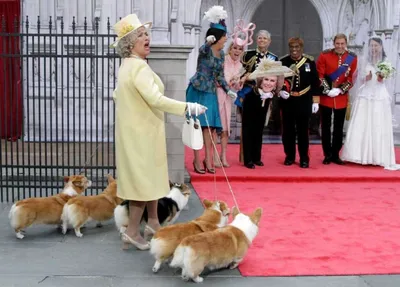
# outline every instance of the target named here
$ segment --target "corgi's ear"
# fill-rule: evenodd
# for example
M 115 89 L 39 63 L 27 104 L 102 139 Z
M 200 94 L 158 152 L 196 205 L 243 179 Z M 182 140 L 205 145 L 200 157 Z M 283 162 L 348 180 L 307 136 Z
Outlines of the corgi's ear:
M 222 210 L 222 214 L 225 216 L 228 216 L 230 213 L 230 209 L 227 207 Z
M 115 181 L 115 180 L 111 174 L 109 174 L 107 175 L 108 183 L 109 184 L 110 184 Z
M 205 199 L 204 198 L 203 203 L 204 205 L 206 209 L 207 209 L 213 206 L 213 202 L 209 200 Z
M 250 215 L 250 219 L 257 225 L 259 224 L 262 214 L 262 208 L 258 208 Z
M 74 186 L 79 187 L 83 187 L 83 185 L 82 181 L 77 179 L 78 180 L 74 180 L 72 183 Z
M 170 179 L 169 182 L 170 190 L 172 188 L 173 184 Z
M 64 176 L 64 183 L 67 183 L 70 179 L 70 177 L 68 176 Z
M 235 205 L 232 209 L 232 217 L 234 218 L 240 213 L 237 207 Z

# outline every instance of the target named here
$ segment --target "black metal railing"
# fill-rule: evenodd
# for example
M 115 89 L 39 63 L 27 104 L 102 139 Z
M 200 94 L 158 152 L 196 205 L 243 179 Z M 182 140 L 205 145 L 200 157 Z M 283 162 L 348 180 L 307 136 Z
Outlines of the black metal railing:
M 71 26 L 66 26 L 62 17 L 54 21 L 51 17 L 44 24 L 39 17 L 33 21 L 27 17 L 22 20 L 2 15 L 0 25 L 0 166 L 1 171 L 0 194 L 0 202 L 11 202 L 27 197 L 48 196 L 59 192 L 63 185 L 63 176 L 84 172 L 95 184 L 87 194 L 96 194 L 106 186 L 105 175 L 109 173 L 115 175 L 114 124 L 114 106 L 112 94 L 116 84 L 116 74 L 121 60 L 110 45 L 115 39 L 108 19 L 105 33 L 99 33 L 99 18 L 89 22 L 85 18 L 82 26 L 78 26 L 73 18 Z

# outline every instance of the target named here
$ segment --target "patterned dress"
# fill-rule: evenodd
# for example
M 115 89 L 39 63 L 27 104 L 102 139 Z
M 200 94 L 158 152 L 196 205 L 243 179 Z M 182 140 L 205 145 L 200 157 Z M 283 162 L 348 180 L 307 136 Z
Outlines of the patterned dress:
M 219 84 L 226 93 L 229 91 L 229 87 L 225 79 L 224 72 L 224 66 L 225 56 L 223 51 L 220 52 L 220 59 L 214 56 L 210 45 L 206 43 L 199 48 L 199 53 L 196 72 L 194 76 L 190 80 L 189 86 L 186 91 L 186 102 L 196 102 L 207 107 L 207 110 L 205 114 L 199 116 L 200 123 L 202 127 L 207 127 L 205 115 L 207 116 L 208 123 L 210 127 L 218 129 L 222 128 L 221 120 L 219 112 L 217 93 L 217 84 Z

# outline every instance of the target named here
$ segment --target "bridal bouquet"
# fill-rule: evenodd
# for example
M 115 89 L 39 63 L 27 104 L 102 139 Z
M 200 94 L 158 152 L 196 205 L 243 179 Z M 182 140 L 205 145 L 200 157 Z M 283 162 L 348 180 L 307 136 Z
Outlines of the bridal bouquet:
M 378 68 L 377 74 L 379 74 L 382 78 L 386 79 L 394 75 L 394 74 L 396 70 L 391 64 L 390 62 L 384 61 L 377 64 L 377 70 Z

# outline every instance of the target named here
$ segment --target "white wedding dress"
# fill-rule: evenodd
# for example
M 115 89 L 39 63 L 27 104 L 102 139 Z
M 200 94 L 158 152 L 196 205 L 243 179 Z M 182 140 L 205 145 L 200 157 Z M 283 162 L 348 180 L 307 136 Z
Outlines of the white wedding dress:
M 393 136 L 392 116 L 391 105 L 391 98 L 384 82 L 379 82 L 377 79 L 375 66 L 369 63 L 365 67 L 365 71 L 361 71 L 361 76 L 365 79 L 366 75 L 372 72 L 372 79 L 364 83 L 356 92 L 354 103 L 352 105 L 351 115 L 344 146 L 343 151 L 341 156 L 342 160 L 356 163 L 364 165 L 377 165 L 382 166 L 389 170 L 400 170 L 400 164 L 396 164 Z

